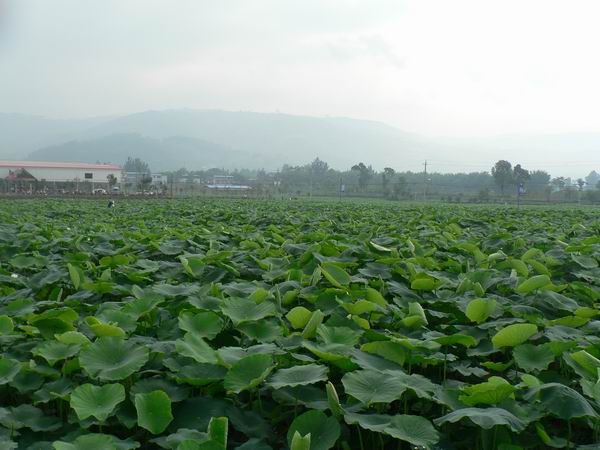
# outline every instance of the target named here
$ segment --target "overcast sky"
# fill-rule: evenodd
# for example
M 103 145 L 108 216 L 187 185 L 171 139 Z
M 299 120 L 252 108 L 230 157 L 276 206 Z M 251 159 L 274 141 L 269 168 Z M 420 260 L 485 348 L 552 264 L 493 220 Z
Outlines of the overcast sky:
M 600 25 L 600 2 L 593 0 L 411 0 L 60 0 L 0 0 L 0 110 L 60 117 L 92 116 L 171 108 L 207 108 L 314 115 L 346 116 L 384 121 L 405 130 L 427 135 L 482 136 L 498 134 L 581 131 L 600 131 Z

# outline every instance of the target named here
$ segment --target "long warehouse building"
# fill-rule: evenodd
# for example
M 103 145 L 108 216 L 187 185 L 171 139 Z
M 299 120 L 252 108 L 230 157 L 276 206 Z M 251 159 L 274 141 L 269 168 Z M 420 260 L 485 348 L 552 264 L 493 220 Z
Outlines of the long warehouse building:
M 82 182 L 99 183 L 107 183 L 110 175 L 114 176 L 118 182 L 122 182 L 122 169 L 118 165 L 110 164 L 99 164 L 64 162 L 17 161 L 0 161 L 0 179 L 4 179 L 8 181 L 31 181 L 58 182 L 62 183 L 67 182 L 78 183 Z

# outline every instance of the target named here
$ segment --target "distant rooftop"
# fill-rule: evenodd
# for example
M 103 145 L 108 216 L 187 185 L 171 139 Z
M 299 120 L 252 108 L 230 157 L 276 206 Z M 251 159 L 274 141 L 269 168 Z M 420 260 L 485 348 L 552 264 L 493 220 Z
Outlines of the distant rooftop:
M 50 168 L 63 169 L 67 168 L 74 169 L 98 169 L 121 170 L 120 166 L 112 164 L 97 164 L 73 162 L 54 162 L 32 161 L 9 161 L 5 160 L 0 162 L 0 167 L 19 168 Z

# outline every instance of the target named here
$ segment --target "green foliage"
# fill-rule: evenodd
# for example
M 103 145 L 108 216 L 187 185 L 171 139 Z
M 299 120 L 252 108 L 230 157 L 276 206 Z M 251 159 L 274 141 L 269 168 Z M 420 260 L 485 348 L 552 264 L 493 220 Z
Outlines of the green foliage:
M 106 420 L 112 413 L 115 407 L 120 403 L 125 400 L 125 390 L 121 384 L 108 384 L 101 386 L 96 386 L 89 384 L 85 384 L 78 387 L 71 392 L 70 405 L 75 411 L 79 419 L 82 420 L 92 416 L 102 422 Z
M 599 425 L 600 381 L 598 226 L 596 211 L 584 209 L 454 207 L 309 201 L 278 202 L 187 200 L 135 202 L 124 199 L 117 210 L 107 213 L 104 202 L 50 201 L 6 202 L 0 210 L 0 390 L 0 448 L 112 449 L 159 448 L 186 450 L 367 448 L 377 450 L 408 445 L 421 448 L 593 448 Z M 391 197 L 395 174 L 388 170 L 386 184 Z
M 290 448 L 294 438 L 298 434 L 305 437 L 310 434 L 310 450 L 326 450 L 333 448 L 341 432 L 338 422 L 333 417 L 328 417 L 321 411 L 315 410 L 311 410 L 295 418 L 288 429 L 287 438 Z M 300 445 L 298 437 L 296 439 L 296 445 Z M 304 442 L 302 445 L 306 445 Z
M 159 434 L 163 432 L 173 419 L 171 408 L 171 400 L 167 394 L 161 390 L 157 390 L 149 393 L 145 393 L 135 394 L 135 408 L 137 412 L 137 423 L 142 427 L 154 434 Z
M 521 344 L 537 333 L 537 326 L 532 324 L 513 324 L 506 327 L 497 332 L 492 338 L 493 345 L 498 348 L 505 347 L 513 347 Z

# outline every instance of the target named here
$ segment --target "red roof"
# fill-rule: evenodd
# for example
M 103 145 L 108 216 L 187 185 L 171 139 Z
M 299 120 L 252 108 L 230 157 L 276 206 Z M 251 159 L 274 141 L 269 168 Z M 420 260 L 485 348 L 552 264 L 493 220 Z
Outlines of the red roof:
M 73 162 L 51 162 L 29 161 L 0 161 L 0 167 L 17 168 L 55 168 L 66 169 L 64 168 L 73 169 L 88 169 L 121 170 L 120 166 L 112 164 L 96 164 Z

